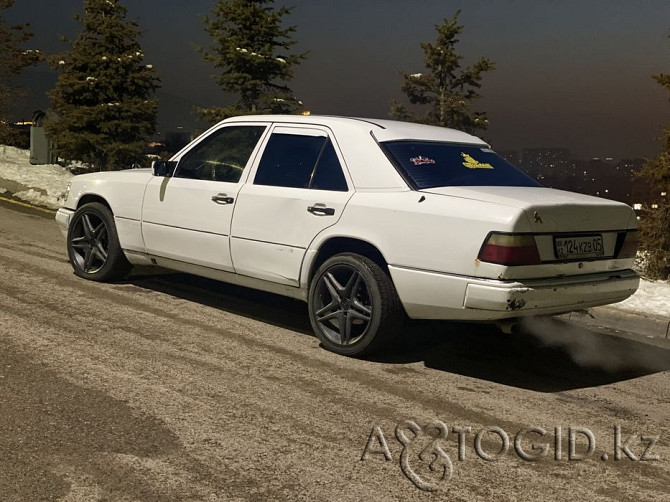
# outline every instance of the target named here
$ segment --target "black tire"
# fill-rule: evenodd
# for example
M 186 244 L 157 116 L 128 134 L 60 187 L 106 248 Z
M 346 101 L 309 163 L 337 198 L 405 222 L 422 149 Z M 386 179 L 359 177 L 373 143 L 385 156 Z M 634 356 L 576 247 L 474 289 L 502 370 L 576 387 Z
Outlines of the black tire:
M 74 213 L 69 225 L 67 239 L 67 249 L 70 262 L 76 275 L 89 280 L 104 282 L 118 280 L 128 275 L 132 267 L 125 256 L 120 246 L 113 216 L 109 208 L 100 203 L 94 202 L 83 205 Z
M 334 256 L 325 261 L 316 272 L 311 283 L 308 298 L 309 317 L 314 331 L 324 347 L 328 350 L 342 355 L 353 356 L 363 356 L 390 346 L 401 330 L 405 316 L 403 309 L 391 279 L 386 271 L 371 259 L 354 253 L 342 253 Z

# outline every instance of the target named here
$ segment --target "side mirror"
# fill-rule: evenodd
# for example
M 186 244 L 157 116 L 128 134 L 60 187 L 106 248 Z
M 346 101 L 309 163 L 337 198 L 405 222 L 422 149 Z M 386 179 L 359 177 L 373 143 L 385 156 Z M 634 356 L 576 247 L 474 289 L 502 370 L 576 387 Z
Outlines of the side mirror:
M 172 177 L 175 171 L 177 165 L 177 161 L 166 161 L 161 160 L 157 161 L 152 161 L 152 172 L 154 176 L 165 177 Z

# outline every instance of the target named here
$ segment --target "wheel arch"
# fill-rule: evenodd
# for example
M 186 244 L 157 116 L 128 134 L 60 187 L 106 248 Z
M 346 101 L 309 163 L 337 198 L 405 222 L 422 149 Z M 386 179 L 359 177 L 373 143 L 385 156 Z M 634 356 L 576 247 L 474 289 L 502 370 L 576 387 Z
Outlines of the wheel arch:
M 360 238 L 343 236 L 331 236 L 319 245 L 316 255 L 307 266 L 306 285 L 308 289 L 316 272 L 321 265 L 329 258 L 337 254 L 348 252 L 362 255 L 372 260 L 388 273 L 388 264 L 383 254 L 378 247 L 368 241 Z
M 105 206 L 114 214 L 111 206 L 107 200 L 103 197 L 98 194 L 89 193 L 81 196 L 77 203 L 76 209 L 78 209 L 84 205 L 89 203 L 96 202 L 100 203 Z

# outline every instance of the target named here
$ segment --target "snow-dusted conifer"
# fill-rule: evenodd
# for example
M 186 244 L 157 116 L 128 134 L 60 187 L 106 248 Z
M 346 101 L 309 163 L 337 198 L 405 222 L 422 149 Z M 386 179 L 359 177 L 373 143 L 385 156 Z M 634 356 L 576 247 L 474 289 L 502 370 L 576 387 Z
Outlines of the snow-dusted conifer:
M 143 153 L 148 137 L 155 132 L 158 102 L 151 97 L 160 84 L 153 66 L 144 64 L 144 55 L 139 42 L 140 33 L 137 22 L 126 20 L 127 10 L 120 0 L 84 0 L 84 14 L 75 17 L 82 25 L 82 30 L 68 51 L 53 58 L 51 63 L 59 72 L 58 82 L 49 95 L 53 106 L 59 118 L 48 123 L 47 130 L 56 143 L 58 156 L 70 160 L 78 160 L 92 164 L 96 169 L 105 170 L 121 169 L 144 161 Z
M 411 105 L 421 105 L 426 112 L 419 115 L 396 101 L 392 101 L 390 113 L 394 118 L 458 129 L 472 133 L 478 130 L 486 130 L 489 123 L 485 112 L 473 112 L 471 108 L 474 101 L 480 97 L 479 90 L 484 73 L 495 69 L 494 61 L 481 57 L 472 67 L 462 68 L 461 63 L 463 57 L 456 52 L 456 45 L 464 26 L 458 24 L 459 11 L 450 19 L 445 19 L 443 23 L 435 26 L 438 36 L 435 43 L 420 43 L 425 55 L 426 73 L 411 73 L 401 72 L 403 78 L 402 91 L 408 98 Z
M 670 126 L 666 126 L 663 131 L 662 152 L 656 157 L 648 159 L 639 175 L 650 185 L 655 203 L 650 207 L 646 207 L 641 216 L 640 225 L 640 246 L 643 252 L 645 273 L 650 279 L 670 279 Z M 653 75 L 654 80 L 666 90 L 670 92 L 670 74 Z
M 14 25 L 9 25 L 4 18 L 4 11 L 13 6 L 15 0 L 0 0 L 0 141 L 12 142 L 11 133 L 6 123 L 11 111 L 12 106 L 22 94 L 22 89 L 14 85 L 14 80 L 24 68 L 38 62 L 42 56 L 38 50 L 23 48 L 24 44 L 32 37 L 28 24 Z
M 239 96 L 236 104 L 223 108 L 198 108 L 198 113 L 211 124 L 230 116 L 244 114 L 273 113 L 292 113 L 299 109 L 302 105 L 288 85 L 293 76 L 295 67 L 305 58 L 305 54 L 296 54 L 289 52 L 295 43 L 290 36 L 296 31 L 294 26 L 282 27 L 282 18 L 293 10 L 285 7 L 277 9 L 273 7 L 274 0 L 219 0 L 210 14 L 205 19 L 206 30 L 212 38 L 212 47 L 199 48 L 206 61 L 212 62 L 220 72 L 215 78 L 224 91 Z

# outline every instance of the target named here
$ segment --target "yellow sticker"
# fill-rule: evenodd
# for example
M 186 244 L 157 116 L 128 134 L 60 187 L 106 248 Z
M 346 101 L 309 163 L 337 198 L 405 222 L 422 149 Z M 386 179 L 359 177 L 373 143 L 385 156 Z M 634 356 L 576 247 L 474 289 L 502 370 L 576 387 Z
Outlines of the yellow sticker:
M 463 152 L 461 154 L 464 160 L 463 164 L 466 168 L 473 169 L 494 169 L 493 165 L 486 163 L 481 163 L 479 162 L 469 155 Z

